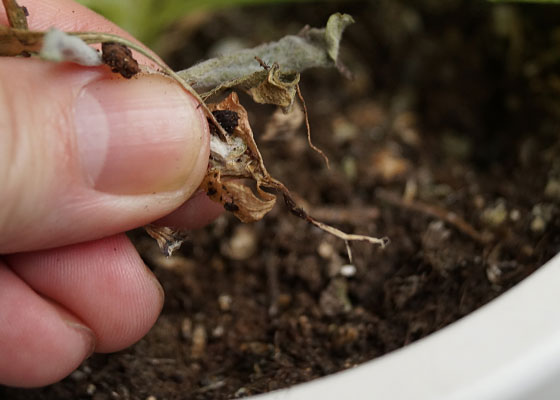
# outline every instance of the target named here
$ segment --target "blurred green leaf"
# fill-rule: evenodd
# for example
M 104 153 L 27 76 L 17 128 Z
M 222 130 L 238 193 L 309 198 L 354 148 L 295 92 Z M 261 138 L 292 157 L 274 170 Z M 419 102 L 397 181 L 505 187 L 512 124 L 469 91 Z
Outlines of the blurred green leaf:
M 497 3 L 531 3 L 550 4 L 560 4 L 560 0 L 489 0 L 490 2 Z
M 286 2 L 299 3 L 307 2 L 315 0 L 207 0 L 203 1 L 197 0 L 79 0 L 77 1 L 107 18 L 129 32 L 148 45 L 152 44 L 162 30 L 181 17 L 189 13 L 200 10 L 212 10 L 220 8 L 244 5 L 269 4 Z

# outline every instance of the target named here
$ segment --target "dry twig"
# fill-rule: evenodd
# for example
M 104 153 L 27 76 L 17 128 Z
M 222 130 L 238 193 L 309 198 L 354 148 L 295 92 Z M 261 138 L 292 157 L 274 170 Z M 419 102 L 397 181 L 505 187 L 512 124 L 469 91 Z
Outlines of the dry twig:
M 471 225 L 462 218 L 453 212 L 437 206 L 429 204 L 416 200 L 405 200 L 397 194 L 383 189 L 376 189 L 376 197 L 392 205 L 400 207 L 425 214 L 442 220 L 476 241 L 483 244 L 488 243 L 491 239 L 490 237 L 479 232 Z
M 28 28 L 27 20 L 28 12 L 27 8 L 23 6 L 19 6 L 15 0 L 3 0 L 3 4 L 6 10 L 7 15 L 10 26 L 11 27 L 16 29 L 27 30 Z

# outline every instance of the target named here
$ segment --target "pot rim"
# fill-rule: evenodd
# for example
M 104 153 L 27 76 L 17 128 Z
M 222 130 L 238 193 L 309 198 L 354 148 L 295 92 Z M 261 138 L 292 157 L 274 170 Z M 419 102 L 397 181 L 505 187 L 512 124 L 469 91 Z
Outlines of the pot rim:
M 396 400 L 476 400 L 560 399 L 560 252 L 531 275 L 505 293 L 459 320 L 428 336 L 402 348 L 353 368 L 289 388 L 251 397 L 254 400 L 280 400 L 339 399 L 349 398 L 355 400 L 385 399 Z

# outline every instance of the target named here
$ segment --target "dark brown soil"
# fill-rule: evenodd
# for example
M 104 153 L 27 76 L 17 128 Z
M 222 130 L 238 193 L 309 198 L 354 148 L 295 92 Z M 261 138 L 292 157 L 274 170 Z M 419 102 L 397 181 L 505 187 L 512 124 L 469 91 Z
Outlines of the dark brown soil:
M 225 399 L 265 392 L 323 376 L 359 364 L 422 338 L 471 312 L 522 280 L 560 250 L 560 56 L 559 7 L 546 6 L 496 6 L 480 1 L 381 0 L 376 2 L 309 4 L 231 10 L 201 19 L 178 36 L 177 29 L 168 35 L 190 44 L 168 50 L 168 60 L 178 69 L 207 56 L 208 48 L 219 40 L 238 38 L 247 46 L 298 31 L 303 24 L 322 26 L 330 13 L 337 10 L 352 13 L 358 22 L 345 34 L 343 58 L 355 77 L 349 82 L 333 71 L 311 71 L 303 75 L 302 90 L 309 108 L 314 142 L 330 156 L 331 170 L 326 169 L 321 157 L 308 148 L 303 128 L 295 133 L 270 132 L 265 142 L 261 133 L 273 109 L 251 106 L 245 97 L 265 161 L 272 175 L 282 180 L 317 218 L 351 232 L 390 237 L 393 242 L 384 250 L 365 244 L 353 244 L 355 272 L 348 264 L 344 244 L 290 215 L 280 205 L 261 222 L 245 226 L 226 215 L 208 228 L 194 233 L 177 258 L 166 259 L 157 253 L 154 243 L 138 232 L 132 234 L 138 247 L 162 283 L 167 296 L 163 313 L 153 330 L 135 346 L 116 354 L 92 356 L 70 377 L 56 385 L 36 390 L 0 389 L 0 397 L 12 399 L 174 399 Z

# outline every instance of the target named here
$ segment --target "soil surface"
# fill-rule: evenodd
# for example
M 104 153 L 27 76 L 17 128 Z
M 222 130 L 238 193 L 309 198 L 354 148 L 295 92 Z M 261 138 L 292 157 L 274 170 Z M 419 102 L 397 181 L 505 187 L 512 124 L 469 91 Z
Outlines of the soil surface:
M 560 29 L 560 8 L 551 6 L 497 6 L 480 1 L 382 0 L 378 1 L 265 6 L 197 15 L 169 30 L 160 49 L 174 68 L 181 69 L 228 47 L 251 46 L 297 32 L 303 25 L 323 26 L 332 11 L 350 12 L 357 20 L 344 36 L 342 58 L 355 78 L 346 80 L 335 71 L 310 71 L 302 75 L 302 91 L 308 105 L 314 142 L 330 157 L 331 169 L 307 145 L 304 128 L 297 126 L 298 114 L 291 116 L 289 124 L 270 123 L 273 108 L 252 105 L 246 96 L 241 101 L 248 107 L 259 146 L 271 174 L 285 183 L 314 217 L 350 232 L 392 238 L 386 250 L 366 244 L 353 244 L 353 264 L 348 262 L 344 243 L 291 216 L 280 204 L 262 221 L 245 226 L 227 214 L 207 228 L 195 232 L 176 258 L 161 257 L 154 242 L 139 231 L 130 233 L 142 255 L 162 283 L 167 297 L 161 317 L 148 335 L 134 346 L 116 354 L 91 356 L 74 374 L 56 385 L 36 390 L 0 389 L 1 399 L 230 399 L 277 389 L 346 369 L 413 342 L 470 313 L 525 278 L 560 250 Z

